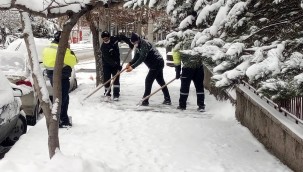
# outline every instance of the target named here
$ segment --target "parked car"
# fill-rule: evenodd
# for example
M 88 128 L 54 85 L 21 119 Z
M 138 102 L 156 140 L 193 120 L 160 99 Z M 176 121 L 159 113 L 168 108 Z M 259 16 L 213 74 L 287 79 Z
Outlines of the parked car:
M 3 50 L 0 50 L 0 68 L 4 73 L 9 80 L 17 85 L 21 85 L 25 87 L 29 87 L 30 92 L 26 93 L 21 97 L 22 103 L 22 107 L 26 113 L 27 123 L 30 125 L 35 125 L 39 115 L 42 111 L 38 98 L 34 92 L 33 85 L 28 63 L 27 50 L 23 39 L 17 39 L 9 45 L 7 49 Z M 50 45 L 50 40 L 47 39 L 35 38 L 35 42 L 37 50 L 38 56 L 39 61 L 42 62 L 42 54 L 43 48 Z M 77 86 L 77 82 L 75 72 L 74 68 L 70 80 L 70 91 L 74 90 Z M 44 80 L 45 78 L 47 88 L 50 96 L 52 96 L 52 87 L 48 78 L 44 75 Z M 41 63 L 41 69 L 44 74 L 45 68 Z
M 1 71 L 0 72 L 0 80 L 1 84 L 0 91 L 0 146 L 12 146 L 19 139 L 22 134 L 26 133 L 27 129 L 27 124 L 25 114 L 21 109 L 21 101 L 19 97 L 22 96 L 22 92 L 20 89 L 16 89 L 18 88 L 13 89 L 10 83 Z
M 24 111 L 27 116 L 26 117 L 29 125 L 34 125 L 36 122 L 36 117 L 37 117 L 39 113 L 39 109 L 41 109 L 38 99 L 35 94 L 32 85 L 31 79 L 30 72 L 28 68 L 26 57 L 23 53 L 15 51 L 1 50 L 0 51 L 0 70 L 2 70 L 4 74 L 9 80 L 12 83 L 23 88 L 24 90 L 26 89 L 27 90 L 23 92 L 23 96 L 21 98 L 22 103 L 22 107 Z

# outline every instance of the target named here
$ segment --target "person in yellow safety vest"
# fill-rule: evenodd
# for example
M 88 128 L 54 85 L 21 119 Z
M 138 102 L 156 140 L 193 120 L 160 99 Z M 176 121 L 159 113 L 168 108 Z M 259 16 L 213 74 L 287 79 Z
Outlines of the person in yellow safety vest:
M 45 48 L 43 51 L 43 62 L 44 66 L 48 69 L 52 69 L 54 68 L 56 59 L 57 51 L 59 40 L 58 40 L 55 38 L 52 42 L 50 46 Z M 66 51 L 64 59 L 64 66 L 70 66 L 72 69 L 77 63 L 77 59 L 74 54 L 70 49 L 71 48 L 67 48 Z M 59 30 L 58 32 L 60 32 Z M 60 34 L 61 36 L 61 33 Z
M 68 114 L 69 96 L 70 81 L 69 80 L 70 77 L 72 72 L 72 68 L 77 64 L 77 59 L 75 55 L 70 49 L 71 48 L 67 48 L 64 58 L 64 66 L 62 70 L 62 91 L 61 89 L 62 94 L 62 98 L 61 109 L 59 126 L 60 128 L 71 127 L 72 125 L 69 120 Z M 58 46 L 61 35 L 61 31 L 57 31 L 54 35 L 54 39 L 51 43 L 51 45 L 43 49 L 43 63 L 46 68 L 47 77 L 50 79 L 51 85 L 53 85 L 53 71 L 55 64 Z
M 199 112 L 203 112 L 205 111 L 205 107 L 204 100 L 205 99 L 204 92 L 203 79 L 204 81 L 204 72 L 203 67 L 202 58 L 197 56 L 191 55 L 182 55 L 180 52 L 179 48 L 175 47 L 172 51 L 173 51 L 173 58 L 175 66 L 176 75 L 176 79 L 182 78 L 181 79 L 181 86 L 180 91 L 179 106 L 176 108 L 182 110 L 186 110 L 187 101 L 189 93 L 190 85 L 191 81 L 193 81 L 196 89 L 198 110 Z M 182 75 L 181 72 L 181 61 L 183 65 L 182 70 Z

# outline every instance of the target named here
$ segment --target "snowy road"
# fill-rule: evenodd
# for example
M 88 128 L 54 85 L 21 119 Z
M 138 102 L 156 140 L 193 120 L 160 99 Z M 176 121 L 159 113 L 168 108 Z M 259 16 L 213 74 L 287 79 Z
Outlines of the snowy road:
M 207 112 L 203 113 L 196 112 L 196 100 L 194 87 L 192 86 L 189 99 L 188 110 L 181 112 L 175 109 L 178 104 L 180 80 L 178 80 L 169 85 L 169 89 L 172 97 L 173 105 L 169 108 L 160 104 L 163 100 L 161 91 L 150 99 L 152 111 L 141 111 L 142 107 L 136 107 L 144 91 L 144 78 L 147 71 L 144 65 L 131 73 L 124 73 L 121 77 L 121 98 L 119 102 L 106 103 L 102 99 L 102 90 L 84 103 L 83 108 L 83 116 L 92 116 L 86 121 L 82 121 L 84 125 L 92 125 L 97 127 L 89 132 L 99 133 L 99 136 L 90 147 L 95 148 L 95 144 L 100 144 L 100 148 L 91 150 L 90 153 L 80 154 L 86 158 L 93 156 L 93 159 L 100 159 L 104 162 L 112 167 L 116 167 L 122 171 L 133 172 L 165 172 L 188 171 L 188 172 L 215 171 L 289 171 L 277 159 L 271 156 L 257 140 L 250 134 L 249 130 L 239 124 L 234 117 L 234 108 L 227 102 L 219 102 L 206 92 L 206 108 Z M 88 81 L 85 81 L 73 95 L 76 95 L 88 93 L 87 86 Z M 166 81 L 170 80 L 174 75 L 174 68 L 166 68 Z M 155 91 L 159 86 L 155 83 L 153 87 Z M 93 115 L 90 108 L 96 108 Z M 76 100 L 75 107 L 81 106 Z M 75 121 L 80 121 L 76 116 Z M 154 112 L 156 108 L 160 112 Z M 83 140 L 89 140 L 89 136 Z M 102 157 L 98 156 L 103 153 Z
M 151 109 L 160 109 L 156 111 L 141 111 L 136 106 L 143 94 L 144 88 L 144 79 L 148 69 L 143 64 L 130 73 L 121 73 L 121 98 L 119 102 L 104 102 L 102 95 L 103 89 L 84 102 L 81 101 L 94 87 L 95 81 L 90 79 L 96 74 L 87 72 L 77 73 L 79 86 L 70 96 L 69 114 L 73 117 L 73 127 L 69 129 L 59 129 L 61 150 L 62 154 L 58 153 L 50 162 L 48 157 L 47 140 L 47 132 L 44 118 L 25 135 L 17 143 L 0 162 L 0 169 L 10 169 L 14 172 L 29 171 L 36 172 L 40 171 L 49 172 L 53 171 L 76 172 L 101 172 L 105 171 L 130 172 L 261 172 L 286 172 L 291 171 L 265 149 L 252 135 L 247 128 L 243 127 L 235 118 L 234 109 L 229 102 L 219 102 L 206 91 L 206 113 L 195 112 L 196 104 L 195 90 L 192 86 L 188 102 L 188 109 L 182 112 L 175 109 L 178 104 L 180 80 L 175 81 L 168 86 L 171 96 L 173 105 L 169 107 L 162 106 L 163 97 L 161 92 L 151 97 L 150 102 Z M 174 76 L 174 68 L 165 67 L 165 81 L 171 80 Z M 86 62 L 79 65 L 78 68 L 92 69 L 96 64 Z M 156 90 L 159 86 L 155 82 L 152 90 Z

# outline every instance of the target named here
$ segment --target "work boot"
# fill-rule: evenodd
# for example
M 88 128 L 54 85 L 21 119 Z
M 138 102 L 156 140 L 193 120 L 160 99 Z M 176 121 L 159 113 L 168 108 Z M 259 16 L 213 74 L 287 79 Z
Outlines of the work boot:
M 141 105 L 144 106 L 149 106 L 149 102 L 147 101 L 143 101 Z
M 186 110 L 186 107 L 178 106 L 177 109 L 182 110 Z
M 72 124 L 69 122 L 63 122 L 59 124 L 59 128 L 65 128 L 72 127 Z
M 169 105 L 171 105 L 171 99 L 169 98 L 165 98 L 162 104 Z
M 201 106 L 200 105 L 197 109 L 198 112 L 205 112 L 205 107 Z
M 171 101 L 169 100 L 164 100 L 162 104 L 167 105 L 171 105 Z

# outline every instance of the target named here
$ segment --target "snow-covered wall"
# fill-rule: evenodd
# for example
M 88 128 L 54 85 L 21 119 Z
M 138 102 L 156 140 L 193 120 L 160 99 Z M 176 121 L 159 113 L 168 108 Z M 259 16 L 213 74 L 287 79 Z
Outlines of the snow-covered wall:
M 236 118 L 240 121 L 242 125 L 246 126 L 252 133 L 265 147 L 285 164 L 293 170 L 296 171 L 302 171 L 303 167 L 303 138 L 302 123 L 297 124 L 290 118 L 285 116 L 277 110 L 272 107 L 246 87 L 240 85 L 236 90 L 237 101 L 236 112 Z

